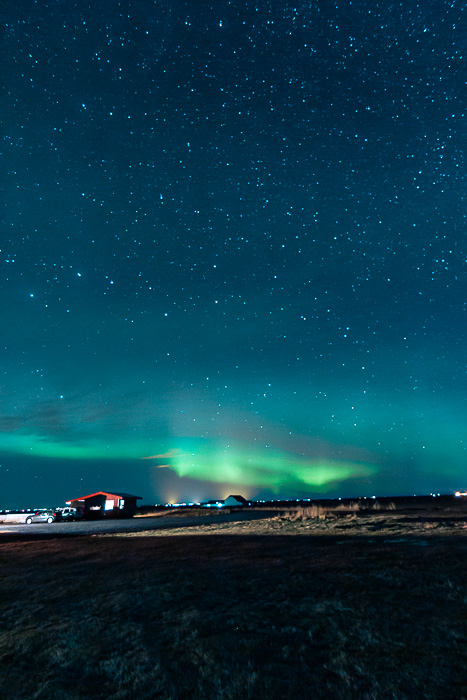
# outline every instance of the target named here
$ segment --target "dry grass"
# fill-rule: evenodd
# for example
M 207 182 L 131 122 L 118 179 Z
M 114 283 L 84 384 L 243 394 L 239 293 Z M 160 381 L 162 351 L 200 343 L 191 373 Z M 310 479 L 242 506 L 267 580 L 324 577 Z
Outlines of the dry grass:
M 466 645 L 465 540 L 461 535 L 438 536 L 434 527 L 423 540 L 406 529 L 406 538 L 389 536 L 358 536 L 358 522 L 372 519 L 353 513 L 329 521 L 316 518 L 285 522 L 271 518 L 262 534 L 229 535 L 225 530 L 209 536 L 152 533 L 152 536 L 86 537 L 7 542 L 0 545 L 0 698 L 7 700 L 159 699 L 164 700 L 282 700 L 302 698 L 357 700 L 460 700 L 467 696 L 463 683 Z M 372 516 L 374 524 L 384 516 L 377 512 Z M 322 531 L 308 530 L 315 523 Z
M 288 511 L 281 516 L 281 519 L 288 520 L 293 522 L 314 519 L 323 520 L 329 517 L 332 511 L 324 507 L 318 505 L 314 505 L 309 507 L 303 507 Z
M 375 500 L 369 501 L 355 501 L 348 504 L 341 504 L 335 507 L 327 506 L 316 504 L 306 507 L 298 507 L 287 511 L 280 516 L 282 520 L 288 520 L 293 522 L 319 519 L 317 520 L 335 519 L 344 513 L 346 514 L 353 513 L 373 513 L 383 510 L 382 506 Z M 395 504 L 391 502 L 383 508 L 384 510 L 391 511 L 397 510 Z

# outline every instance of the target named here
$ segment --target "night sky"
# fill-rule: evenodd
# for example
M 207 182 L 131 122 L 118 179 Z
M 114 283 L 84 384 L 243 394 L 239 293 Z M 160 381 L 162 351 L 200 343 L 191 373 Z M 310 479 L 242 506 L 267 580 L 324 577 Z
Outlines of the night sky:
M 99 490 L 126 491 L 142 496 L 144 503 L 208 499 L 239 493 L 248 498 L 286 498 L 451 492 L 466 487 L 465 217 L 462 148 L 465 142 L 463 3 L 451 0 L 278 1 L 24 0 L 2 4 L 1 66 L 2 184 L 0 255 L 0 507 L 63 505 L 65 500 Z

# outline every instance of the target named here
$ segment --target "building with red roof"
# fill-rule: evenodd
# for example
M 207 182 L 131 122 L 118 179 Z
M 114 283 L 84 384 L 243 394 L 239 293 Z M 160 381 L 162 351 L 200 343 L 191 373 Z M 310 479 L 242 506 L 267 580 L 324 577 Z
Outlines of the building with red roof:
M 131 517 L 136 513 L 137 507 L 137 500 L 142 499 L 142 497 L 122 492 L 104 492 L 100 491 L 84 496 L 66 501 L 66 504 L 77 508 L 82 508 L 85 515 L 97 517 L 103 516 L 110 517 Z

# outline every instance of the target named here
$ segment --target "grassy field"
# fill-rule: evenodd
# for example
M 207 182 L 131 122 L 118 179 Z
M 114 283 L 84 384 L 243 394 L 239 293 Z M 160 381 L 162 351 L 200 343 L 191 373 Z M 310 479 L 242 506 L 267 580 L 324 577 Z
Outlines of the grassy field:
M 77 700 L 93 698 L 182 700 L 307 699 L 432 699 L 460 700 L 466 697 L 466 513 L 325 513 L 299 511 L 237 526 L 202 526 L 197 528 L 151 531 L 136 535 L 0 539 L 0 697 L 4 700 Z

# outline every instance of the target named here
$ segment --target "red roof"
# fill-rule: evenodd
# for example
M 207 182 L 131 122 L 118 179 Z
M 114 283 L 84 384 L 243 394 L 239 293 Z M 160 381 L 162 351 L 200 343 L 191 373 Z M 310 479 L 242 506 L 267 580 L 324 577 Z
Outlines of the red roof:
M 82 497 L 70 499 L 66 502 L 68 503 L 72 501 L 81 501 L 99 495 L 103 495 L 115 498 L 115 497 L 124 499 L 127 498 L 142 499 L 142 497 L 126 493 L 120 492 L 114 492 L 112 493 L 99 491 L 101 492 L 96 492 Z

